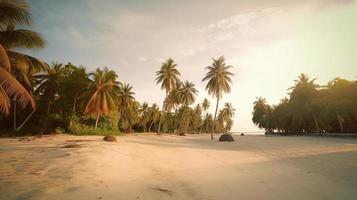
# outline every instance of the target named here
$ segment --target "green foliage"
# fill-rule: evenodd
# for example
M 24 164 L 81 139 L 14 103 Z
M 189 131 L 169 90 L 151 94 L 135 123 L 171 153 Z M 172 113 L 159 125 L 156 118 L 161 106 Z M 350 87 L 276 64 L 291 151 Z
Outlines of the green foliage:
M 69 128 L 69 133 L 75 135 L 121 135 L 121 132 L 117 129 L 108 129 L 104 126 L 100 126 L 96 129 L 87 125 L 74 121 L 70 127 Z
M 357 86 L 356 81 L 351 81 L 343 79 L 337 78 L 331 81 L 325 86 L 319 86 L 314 83 L 315 79 L 311 79 L 305 74 L 301 74 L 295 82 L 294 86 L 290 88 L 291 92 L 289 98 L 285 98 L 277 105 L 267 105 L 264 98 L 259 98 L 254 103 L 254 108 L 252 120 L 259 128 L 264 128 L 268 132 L 298 133 L 301 132 L 307 133 L 316 132 L 357 132 L 356 103 L 356 96 Z

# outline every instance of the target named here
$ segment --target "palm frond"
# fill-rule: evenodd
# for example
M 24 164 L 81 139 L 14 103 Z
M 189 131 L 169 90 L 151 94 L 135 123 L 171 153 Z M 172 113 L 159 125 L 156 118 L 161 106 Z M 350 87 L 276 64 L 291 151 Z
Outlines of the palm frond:
M 9 73 L 4 69 L 5 68 L 0 67 L 0 86 L 7 95 L 8 96 L 16 98 L 22 107 L 26 107 L 29 103 L 32 108 L 34 108 L 35 104 L 34 101 L 31 96 L 25 88 Z
M 29 6 L 25 1 L 21 0 L 0 0 L 0 23 L 7 24 L 26 24 L 28 25 L 32 23 L 31 17 L 30 14 L 30 10 Z
M 44 47 L 46 43 L 45 41 L 39 33 L 29 30 L 21 29 L 17 29 L 15 30 L 10 30 L 0 31 L 0 42 L 6 49 L 17 48 L 42 48 Z

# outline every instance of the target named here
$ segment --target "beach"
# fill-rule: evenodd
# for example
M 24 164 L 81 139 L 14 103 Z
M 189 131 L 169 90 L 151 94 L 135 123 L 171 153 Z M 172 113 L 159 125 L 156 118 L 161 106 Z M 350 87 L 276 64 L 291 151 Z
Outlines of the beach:
M 101 136 L 74 136 L 62 134 L 53 136 L 35 137 L 30 141 L 19 141 L 19 138 L 0 138 L 0 200 L 23 199 L 145 199 L 151 200 L 164 199 L 202 199 L 206 200 L 255 199 L 357 199 L 357 140 L 349 138 L 263 136 L 235 136 L 235 142 L 223 142 L 211 141 L 209 135 L 199 135 L 177 136 L 169 135 L 137 134 L 117 137 L 117 142 L 104 142 Z

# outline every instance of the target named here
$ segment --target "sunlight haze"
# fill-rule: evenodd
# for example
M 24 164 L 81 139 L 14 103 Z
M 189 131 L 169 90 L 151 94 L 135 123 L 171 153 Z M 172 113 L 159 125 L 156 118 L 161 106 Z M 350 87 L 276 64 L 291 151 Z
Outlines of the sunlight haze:
M 35 24 L 33 28 L 43 35 L 47 42 L 47 48 L 40 50 L 25 50 L 30 54 L 42 58 L 47 62 L 57 61 L 65 63 L 70 62 L 76 65 L 83 65 L 90 71 L 106 66 L 116 71 L 120 81 L 132 84 L 136 99 L 140 102 L 145 101 L 161 105 L 165 94 L 155 82 L 155 71 L 159 70 L 162 62 L 170 57 L 174 59 L 182 75 L 182 80 L 191 80 L 199 91 L 195 104 L 202 102 L 203 98 L 208 96 L 202 78 L 206 72 L 204 68 L 212 63 L 211 59 L 224 55 L 228 64 L 234 66 L 233 70 L 235 74 L 231 93 L 224 95 L 220 105 L 230 101 L 236 110 L 233 131 L 259 131 L 251 121 L 254 98 L 262 96 L 267 99 L 267 103 L 278 103 L 280 99 L 286 96 L 289 88 L 300 73 L 306 73 L 311 77 L 318 77 L 317 83 L 322 85 L 336 77 L 355 79 L 357 75 L 357 47 L 356 43 L 357 27 L 357 2 L 350 0 L 257 1 L 239 0 L 206 1 L 208 0 L 186 1 L 161 0 L 127 1 L 64 0 L 60 1 L 38 0 L 29 0 Z M 215 99 L 210 98 L 210 112 L 214 112 Z

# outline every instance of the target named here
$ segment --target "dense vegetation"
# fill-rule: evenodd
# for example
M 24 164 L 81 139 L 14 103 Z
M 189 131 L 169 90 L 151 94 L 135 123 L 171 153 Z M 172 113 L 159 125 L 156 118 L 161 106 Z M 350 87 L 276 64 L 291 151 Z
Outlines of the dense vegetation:
M 228 71 L 231 66 L 226 66 L 224 58 L 214 59 L 212 66 L 207 67 L 208 72 L 202 81 L 208 81 L 206 88 L 210 94 L 217 98 L 216 110 L 214 117 L 208 113 L 209 103 L 207 99 L 193 107 L 198 92 L 192 82 L 180 80 L 180 73 L 173 59 L 169 58 L 156 73 L 156 81 L 166 93 L 162 109 L 155 104 L 150 105 L 146 102 L 140 103 L 134 97 L 133 87 L 129 84 L 120 81 L 116 72 L 107 68 L 99 68 L 92 72 L 88 72 L 85 67 L 71 64 L 53 63 L 49 65 L 39 59 L 12 50 L 22 48 L 41 48 L 45 47 L 45 41 L 39 33 L 29 30 L 16 28 L 30 26 L 32 22 L 28 4 L 21 0 L 0 0 L 0 128 L 20 132 L 24 130 L 28 133 L 69 132 L 75 134 L 102 134 L 124 132 L 144 132 L 149 131 L 177 132 L 181 134 L 192 132 L 196 133 L 203 132 L 228 132 L 232 128 L 233 122 L 234 109 L 230 103 L 226 103 L 223 109 L 218 111 L 219 100 L 223 93 L 230 92 L 230 85 L 232 73 Z
M 267 105 L 265 98 L 259 98 L 254 102 L 253 121 L 258 127 L 266 129 L 268 133 L 278 132 L 283 133 L 310 133 L 314 132 L 351 133 L 357 133 L 357 81 L 353 81 L 337 78 L 329 82 L 324 86 L 315 85 L 315 79 L 311 79 L 305 74 L 301 74 L 295 82 L 295 85 L 289 89 L 289 97 L 282 99 L 278 105 Z

